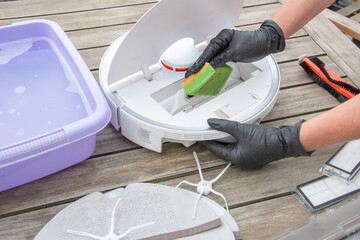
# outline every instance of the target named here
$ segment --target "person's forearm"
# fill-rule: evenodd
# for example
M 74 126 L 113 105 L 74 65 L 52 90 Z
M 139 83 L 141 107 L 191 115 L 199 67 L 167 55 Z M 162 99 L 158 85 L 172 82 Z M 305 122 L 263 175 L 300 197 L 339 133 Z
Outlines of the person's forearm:
M 296 32 L 301 28 L 314 17 L 331 4 L 335 0 L 286 0 L 283 4 L 277 13 L 273 16 L 272 20 L 276 22 L 281 28 L 284 34 L 285 38 L 287 38 Z
M 300 130 L 300 141 L 304 148 L 308 152 L 319 148 L 337 143 L 344 142 L 360 138 L 360 95 L 351 99 L 327 112 L 303 123 Z

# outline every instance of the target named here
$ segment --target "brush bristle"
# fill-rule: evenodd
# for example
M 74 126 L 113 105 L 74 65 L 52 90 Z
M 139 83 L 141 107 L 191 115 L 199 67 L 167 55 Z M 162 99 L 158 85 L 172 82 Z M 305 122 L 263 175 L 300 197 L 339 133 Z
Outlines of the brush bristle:
M 347 98 L 335 89 L 320 78 L 305 62 L 301 62 L 300 64 L 308 75 L 309 75 L 312 80 L 320 86 L 327 91 L 333 96 L 340 102 L 344 102 L 349 99 Z

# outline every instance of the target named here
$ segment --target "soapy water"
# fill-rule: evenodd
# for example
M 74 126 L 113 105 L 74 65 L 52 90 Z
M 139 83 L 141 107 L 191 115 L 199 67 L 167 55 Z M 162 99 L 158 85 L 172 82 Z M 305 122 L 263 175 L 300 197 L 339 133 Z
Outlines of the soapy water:
M 19 128 L 16 133 L 19 137 L 20 136 L 24 135 L 25 131 L 23 128 Z
M 0 148 L 23 141 L 27 139 L 51 132 L 84 118 L 91 114 L 91 109 L 83 94 L 71 68 L 55 45 L 50 39 L 38 37 L 0 44 L 0 91 L 0 134 L 7 137 L 0 137 Z
M 1 48 L 0 61 L 0 65 L 6 64 L 12 59 L 26 52 L 32 47 L 32 43 L 30 42 L 26 42 L 18 40 L 18 41 L 11 42 L 7 44 Z
M 8 110 L 8 114 L 9 113 L 11 114 L 16 113 L 16 109 L 13 108 L 13 109 Z

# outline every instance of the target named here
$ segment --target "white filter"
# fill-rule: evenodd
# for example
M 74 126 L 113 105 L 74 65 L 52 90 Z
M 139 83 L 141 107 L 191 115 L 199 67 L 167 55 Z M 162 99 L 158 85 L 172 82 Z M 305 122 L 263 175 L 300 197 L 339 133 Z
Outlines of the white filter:
M 324 176 L 302 184 L 296 187 L 296 192 L 299 196 L 303 203 L 313 212 L 317 211 L 324 208 L 336 203 L 357 192 L 360 190 L 360 175 L 358 174 L 348 183 L 346 183 L 339 178 L 335 176 L 329 177 Z
M 326 175 L 330 176 L 334 175 L 342 178 L 348 181 L 350 181 L 360 169 L 360 139 L 358 140 L 350 141 L 341 147 L 322 167 L 319 171 Z

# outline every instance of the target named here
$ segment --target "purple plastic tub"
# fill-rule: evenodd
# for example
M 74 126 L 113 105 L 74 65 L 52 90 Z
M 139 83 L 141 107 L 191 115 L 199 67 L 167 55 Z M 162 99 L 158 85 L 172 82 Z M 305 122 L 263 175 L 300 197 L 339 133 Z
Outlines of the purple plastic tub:
M 78 52 L 60 26 L 53 22 L 45 20 L 34 20 L 21 22 L 0 28 L 0 191 L 26 183 L 45 176 L 70 166 L 88 158 L 93 152 L 95 148 L 96 133 L 106 126 L 110 118 L 110 111 L 97 83 Z

